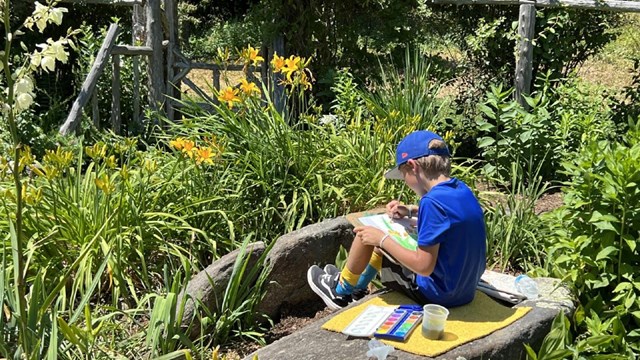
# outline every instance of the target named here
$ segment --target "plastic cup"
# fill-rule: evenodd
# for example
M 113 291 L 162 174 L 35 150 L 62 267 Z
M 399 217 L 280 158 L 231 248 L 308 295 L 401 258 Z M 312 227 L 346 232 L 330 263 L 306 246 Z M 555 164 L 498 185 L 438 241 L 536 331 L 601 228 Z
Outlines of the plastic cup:
M 423 306 L 423 311 L 422 334 L 427 338 L 433 340 L 437 340 L 441 338 L 444 332 L 445 324 L 450 311 L 444 307 L 439 305 L 433 304 L 428 304 Z

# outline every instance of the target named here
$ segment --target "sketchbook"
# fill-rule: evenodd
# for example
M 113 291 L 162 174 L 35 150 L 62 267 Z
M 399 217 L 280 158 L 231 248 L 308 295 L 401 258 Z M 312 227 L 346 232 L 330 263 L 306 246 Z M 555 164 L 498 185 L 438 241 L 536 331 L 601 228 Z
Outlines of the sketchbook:
M 385 213 L 384 209 L 360 213 L 350 214 L 346 217 L 354 226 L 372 226 L 381 230 L 393 240 L 405 248 L 412 251 L 416 251 L 418 246 L 417 241 L 417 229 L 415 225 L 415 221 L 407 218 L 397 219 L 392 219 Z

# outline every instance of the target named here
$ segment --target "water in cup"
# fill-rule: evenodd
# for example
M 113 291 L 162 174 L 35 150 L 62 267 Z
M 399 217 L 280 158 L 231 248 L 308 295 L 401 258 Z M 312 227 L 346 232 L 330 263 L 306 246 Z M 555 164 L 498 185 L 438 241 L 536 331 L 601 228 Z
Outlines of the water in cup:
M 446 308 L 439 305 L 433 304 L 428 304 L 423 307 L 423 314 L 422 335 L 429 339 L 436 340 L 441 338 L 444 331 L 446 320 L 449 314 L 449 312 Z

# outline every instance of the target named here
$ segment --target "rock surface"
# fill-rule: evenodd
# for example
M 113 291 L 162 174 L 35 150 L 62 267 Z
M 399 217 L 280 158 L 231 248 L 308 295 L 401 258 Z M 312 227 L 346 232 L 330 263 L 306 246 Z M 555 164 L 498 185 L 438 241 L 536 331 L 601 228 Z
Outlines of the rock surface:
M 352 231 L 353 227 L 343 216 L 308 226 L 278 238 L 267 256 L 266 262 L 272 268 L 266 283 L 266 294 L 258 308 L 258 311 L 268 315 L 271 319 L 278 319 L 282 306 L 305 306 L 305 303 L 318 301 L 318 297 L 312 292 L 307 283 L 306 274 L 309 267 L 315 264 L 322 266 L 328 263 L 333 263 L 341 245 L 348 250 L 354 236 Z
M 459 346 L 433 359 L 396 350 L 387 359 L 401 359 L 414 360 L 418 359 L 455 360 L 462 358 L 468 360 L 485 359 L 500 360 L 525 359 L 526 355 L 523 344 L 531 344 L 536 350 L 548 332 L 553 319 L 560 311 L 564 311 L 567 315 L 571 315 L 575 309 L 570 292 L 563 286 L 557 287 L 559 280 L 547 278 L 536 278 L 540 293 L 540 298 L 536 300 L 528 300 L 516 306 L 529 306 L 533 307 L 532 311 L 514 323 L 483 338 Z M 345 359 L 361 359 L 366 358 L 367 345 L 368 339 L 361 339 L 351 338 L 342 334 L 321 329 L 322 324 L 330 319 L 323 318 L 295 333 L 271 344 L 246 357 L 251 360 L 257 353 L 259 360 L 282 359 L 329 359 L 334 360 Z
M 353 239 L 352 225 L 343 216 L 308 226 L 278 238 L 266 257 L 264 265 L 271 267 L 265 285 L 266 294 L 258 306 L 257 311 L 275 320 L 279 319 L 282 307 L 303 306 L 308 302 L 317 302 L 318 298 L 307 285 L 306 272 L 311 265 L 333 263 L 341 245 L 348 249 Z M 213 313 L 216 309 L 216 299 L 220 301 L 231 276 L 234 262 L 238 254 L 238 249 L 222 257 L 192 278 L 178 300 L 178 305 L 186 298 L 182 324 L 184 328 L 191 326 L 191 336 L 196 337 L 200 328 L 194 298 L 200 299 Z M 265 250 L 264 242 L 249 244 L 248 249 L 252 252 L 248 268 L 258 265 L 257 261 Z
M 217 260 L 205 269 L 194 276 L 189 282 L 186 288 L 178 297 L 178 310 L 185 299 L 183 318 L 181 326 L 185 328 L 191 324 L 191 335 L 196 336 L 200 328 L 198 316 L 196 316 L 196 304 L 194 299 L 198 299 L 214 313 L 217 306 L 217 301 L 221 301 L 225 290 L 233 272 L 233 267 L 240 250 L 240 248 L 224 256 Z M 248 245 L 247 250 L 250 254 L 249 262 L 247 268 L 255 266 L 258 260 L 265 250 L 265 244 L 261 242 L 256 242 Z

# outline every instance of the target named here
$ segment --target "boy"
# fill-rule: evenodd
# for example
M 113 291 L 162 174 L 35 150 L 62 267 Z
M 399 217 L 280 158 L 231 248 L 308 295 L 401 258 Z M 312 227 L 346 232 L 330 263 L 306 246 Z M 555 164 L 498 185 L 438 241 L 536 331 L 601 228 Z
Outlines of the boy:
M 407 136 L 399 143 L 396 153 L 396 167 L 385 174 L 386 179 L 402 179 L 421 199 L 418 207 L 402 205 L 395 200 L 386 205 L 388 216 L 397 218 L 417 216 L 418 250 L 411 251 L 398 244 L 377 228 L 366 226 L 354 228 L 356 234 L 345 266 L 340 273 L 334 266 L 328 265 L 324 270 L 314 265 L 308 270 L 307 279 L 312 290 L 322 298 L 329 308 L 336 310 L 343 307 L 366 291 L 368 284 L 380 271 L 382 283 L 388 288 L 403 292 L 420 304 L 434 303 L 449 307 L 464 305 L 473 300 L 478 282 L 485 269 L 486 244 L 483 212 L 478 201 L 465 183 L 450 176 L 450 154 L 442 138 L 429 131 L 415 131 Z M 382 255 L 382 250 L 398 261 L 397 265 Z

